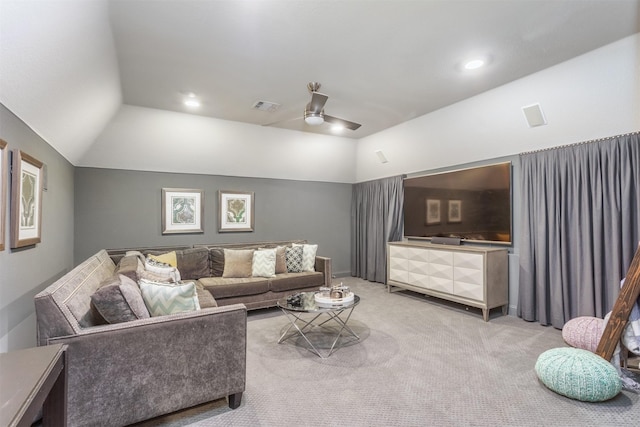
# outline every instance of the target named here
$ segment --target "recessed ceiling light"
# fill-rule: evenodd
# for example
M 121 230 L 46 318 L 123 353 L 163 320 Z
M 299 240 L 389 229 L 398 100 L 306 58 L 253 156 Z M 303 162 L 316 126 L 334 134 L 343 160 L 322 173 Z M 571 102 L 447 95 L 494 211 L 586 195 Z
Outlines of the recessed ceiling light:
M 467 70 L 472 70 L 477 69 L 485 65 L 485 60 L 483 59 L 475 59 L 469 61 L 464 64 L 464 68 Z
M 189 93 L 184 101 L 183 100 L 184 105 L 191 108 L 195 108 L 200 107 L 201 104 L 194 93 Z

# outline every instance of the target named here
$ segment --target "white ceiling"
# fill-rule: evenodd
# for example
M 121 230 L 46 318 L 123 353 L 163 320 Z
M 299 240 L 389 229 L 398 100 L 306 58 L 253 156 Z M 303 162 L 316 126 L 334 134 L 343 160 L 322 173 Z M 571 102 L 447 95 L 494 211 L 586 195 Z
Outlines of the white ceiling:
M 174 0 L 93 0 L 0 0 L 0 100 L 75 165 L 122 104 L 189 113 L 258 125 L 284 121 L 271 126 L 330 135 L 329 125 L 310 127 L 300 119 L 310 96 L 305 86 L 312 80 L 322 83 L 321 91 L 329 96 L 325 113 L 363 124 L 357 131 L 344 131 L 341 136 L 364 137 L 554 65 L 640 31 L 640 0 L 499 0 L 390 1 Z M 479 55 L 491 57 L 488 66 L 470 73 L 460 70 L 462 61 Z M 204 103 L 198 111 L 189 111 L 181 103 L 184 93 L 195 92 Z M 252 110 L 255 101 L 271 101 L 282 105 L 276 113 Z
M 203 105 L 197 113 L 223 119 L 263 125 L 284 120 L 274 126 L 304 131 L 328 133 L 330 126 L 311 127 L 300 119 L 310 95 L 306 87 L 311 80 L 323 83 L 320 91 L 330 96 L 324 111 L 330 115 L 361 123 L 362 127 L 356 131 L 343 131 L 343 136 L 361 138 L 551 66 L 640 31 L 640 9 L 637 1 L 527 1 L 448 0 L 444 1 L 180 1 L 113 1 L 110 10 L 125 104 L 175 111 L 188 111 L 181 103 L 183 93 L 193 92 L 202 98 Z M 490 56 L 488 67 L 465 73 L 460 68 L 461 62 L 477 56 Z M 259 100 L 282 104 L 276 113 L 252 110 L 252 105 Z

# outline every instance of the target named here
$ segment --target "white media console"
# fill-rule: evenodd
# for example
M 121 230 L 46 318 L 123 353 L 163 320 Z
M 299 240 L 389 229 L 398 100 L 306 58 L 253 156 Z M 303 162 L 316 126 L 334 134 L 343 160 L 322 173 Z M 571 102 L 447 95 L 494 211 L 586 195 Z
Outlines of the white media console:
M 507 313 L 508 305 L 508 250 L 499 248 L 487 248 L 441 245 L 411 241 L 387 243 L 387 286 L 389 292 L 395 291 L 394 287 L 409 290 L 482 309 L 484 321 L 489 321 L 489 313 L 492 308 L 501 307 L 503 315 Z

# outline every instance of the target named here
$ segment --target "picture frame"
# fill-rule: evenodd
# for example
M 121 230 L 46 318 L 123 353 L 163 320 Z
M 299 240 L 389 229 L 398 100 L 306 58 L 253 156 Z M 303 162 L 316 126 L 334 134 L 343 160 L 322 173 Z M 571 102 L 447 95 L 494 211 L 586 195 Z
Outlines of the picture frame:
M 440 200 L 434 199 L 426 199 L 426 221 L 427 225 L 434 224 L 439 224 L 441 221 L 441 217 L 440 212 L 441 208 L 441 204 Z
M 250 232 L 254 231 L 254 192 L 249 192 L 227 191 L 219 190 L 219 232 Z
M 462 219 L 462 211 L 461 213 L 462 205 L 462 200 L 448 200 L 448 223 L 460 223 Z
M 162 188 L 162 234 L 204 233 L 204 191 L 200 189 L 172 188 Z
M 20 150 L 16 149 L 12 151 L 11 198 L 11 248 L 19 248 L 34 245 L 41 242 L 42 207 L 43 187 L 43 163 Z
M 7 200 L 7 166 L 7 142 L 1 139 L 0 140 L 0 251 L 5 250 L 5 240 Z

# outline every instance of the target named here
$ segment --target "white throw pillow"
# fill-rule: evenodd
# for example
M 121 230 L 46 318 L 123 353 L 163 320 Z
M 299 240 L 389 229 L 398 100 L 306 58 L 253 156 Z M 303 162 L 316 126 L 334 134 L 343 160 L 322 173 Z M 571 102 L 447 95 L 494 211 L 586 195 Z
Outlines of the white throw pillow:
M 252 277 L 275 277 L 276 257 L 276 249 L 264 249 L 253 252 L 252 273 Z
M 293 244 L 293 246 L 303 246 L 302 271 L 307 272 L 315 272 L 315 261 L 318 245 L 306 244 L 303 245 L 299 244 Z

